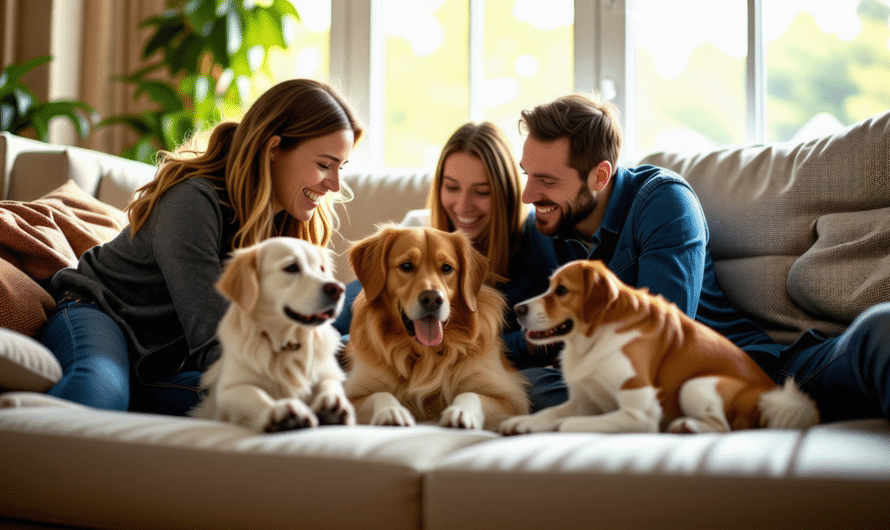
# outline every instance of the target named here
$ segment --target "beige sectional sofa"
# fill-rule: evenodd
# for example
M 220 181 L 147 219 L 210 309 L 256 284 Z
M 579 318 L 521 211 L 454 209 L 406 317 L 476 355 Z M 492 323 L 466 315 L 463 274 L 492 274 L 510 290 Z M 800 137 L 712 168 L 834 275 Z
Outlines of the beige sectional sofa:
M 333 528 L 445 530 L 459 528 L 887 528 L 890 523 L 890 423 L 883 419 L 865 419 L 826 424 L 804 431 L 744 431 L 721 435 L 612 435 L 551 433 L 503 438 L 491 432 L 468 432 L 423 425 L 411 428 L 335 426 L 261 436 L 232 425 L 191 419 L 93 410 L 33 392 L 57 377 L 51 363 L 26 336 L 6 333 L 0 336 L 0 380 L 8 391 L 0 395 L 0 528 L 51 528 L 55 525 L 100 528 Z M 812 325 L 835 334 L 864 306 L 890 297 L 890 112 L 855 125 L 834 136 L 802 144 L 739 147 L 698 154 L 658 153 L 645 159 L 677 170 L 689 179 L 706 208 L 720 281 L 733 302 L 763 323 L 774 337 L 786 341 Z M 71 180 L 106 202 L 122 208 L 134 187 L 154 175 L 151 167 L 81 149 L 50 146 L 4 134 L 0 138 L 0 189 L 9 200 L 32 201 Z M 334 241 L 337 252 L 373 230 L 376 222 L 401 219 L 406 210 L 423 206 L 430 177 L 425 174 L 358 174 L 345 177 L 357 198 L 341 211 L 342 237 Z M 344 281 L 353 278 L 343 256 L 339 272 Z

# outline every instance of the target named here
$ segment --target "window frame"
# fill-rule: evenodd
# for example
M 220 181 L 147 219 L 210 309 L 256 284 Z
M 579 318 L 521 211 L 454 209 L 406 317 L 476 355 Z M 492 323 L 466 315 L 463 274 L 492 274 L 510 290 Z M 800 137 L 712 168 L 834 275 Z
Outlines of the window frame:
M 332 0 L 331 11 L 330 78 L 356 106 L 356 110 L 366 127 L 366 135 L 353 154 L 353 158 L 360 166 L 372 169 L 384 168 L 385 119 L 384 114 L 384 46 L 379 15 L 381 0 Z M 639 157 L 645 153 L 636 153 L 634 76 L 635 72 L 634 56 L 632 52 L 634 0 L 574 0 L 574 89 L 580 92 L 598 90 L 616 104 L 621 111 L 625 157 Z M 751 144 L 764 143 L 766 136 L 765 102 L 766 98 L 764 43 L 762 29 L 762 0 L 747 0 L 746 119 L 746 141 Z M 483 52 L 481 31 L 485 4 L 476 0 L 468 0 L 470 16 L 469 69 L 470 73 L 468 87 L 470 106 L 468 119 L 479 119 L 478 90 Z

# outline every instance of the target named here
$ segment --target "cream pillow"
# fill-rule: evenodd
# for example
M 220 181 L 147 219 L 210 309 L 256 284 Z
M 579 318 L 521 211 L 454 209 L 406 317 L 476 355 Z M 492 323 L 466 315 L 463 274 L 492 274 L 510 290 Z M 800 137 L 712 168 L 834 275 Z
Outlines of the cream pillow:
M 816 223 L 817 240 L 812 247 L 799 257 L 789 271 L 786 284 L 788 295 L 798 306 L 816 316 L 846 323 L 850 322 L 863 311 L 877 303 L 890 301 L 890 207 L 866 211 L 834 213 L 819 217 Z
M 0 328 L 0 388 L 7 390 L 22 391 L 45 392 L 62 378 L 62 368 L 51 352 L 38 342 L 27 336 L 5 328 Z

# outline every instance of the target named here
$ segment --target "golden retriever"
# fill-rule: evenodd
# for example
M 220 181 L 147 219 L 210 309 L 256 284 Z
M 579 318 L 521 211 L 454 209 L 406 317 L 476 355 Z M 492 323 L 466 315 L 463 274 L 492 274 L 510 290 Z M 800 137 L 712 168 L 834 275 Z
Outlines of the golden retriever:
M 276 237 L 234 252 L 217 284 L 217 289 L 232 302 L 217 327 L 222 356 L 203 374 L 201 384 L 209 393 L 190 415 L 236 423 L 258 431 L 270 432 L 317 426 L 321 423 L 355 424 L 355 412 L 342 387 L 345 376 L 336 358 L 342 339 L 331 323 L 342 308 L 344 286 L 332 276 L 330 251 L 296 238 Z
M 488 272 L 487 258 L 474 249 L 465 235 L 425 227 L 407 228 L 388 225 L 380 228 L 377 233 L 358 242 L 350 249 L 350 262 L 363 289 L 354 302 L 350 338 L 345 354 L 350 370 L 345 388 L 356 409 L 359 424 L 412 426 L 417 421 L 435 421 L 443 426 L 472 429 L 494 429 L 504 418 L 529 411 L 525 379 L 507 363 L 501 335 L 506 303 L 500 292 L 482 284 Z
M 536 345 L 564 341 L 561 362 L 569 396 L 566 403 L 528 415 L 507 419 L 498 429 L 505 435 L 540 431 L 653 432 L 666 429 L 674 433 L 719 432 L 753 427 L 804 428 L 819 422 L 815 403 L 789 380 L 779 388 L 749 356 L 720 334 L 689 317 L 662 297 L 625 285 L 602 262 L 582 260 L 566 264 L 552 274 L 547 292 L 516 305 L 515 310 L 528 340 Z

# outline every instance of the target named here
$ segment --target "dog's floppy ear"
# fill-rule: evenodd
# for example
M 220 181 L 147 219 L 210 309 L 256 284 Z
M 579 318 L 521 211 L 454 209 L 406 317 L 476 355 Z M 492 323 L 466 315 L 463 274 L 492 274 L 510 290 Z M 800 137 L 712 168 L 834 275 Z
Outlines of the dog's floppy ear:
M 589 318 L 589 327 L 586 331 L 587 336 L 592 332 L 604 309 L 616 301 L 619 296 L 619 286 L 617 278 L 607 268 L 601 261 L 593 261 L 583 260 L 577 265 L 582 267 L 582 272 L 584 284 L 584 315 Z
M 260 288 L 258 274 L 258 248 L 251 247 L 234 252 L 231 260 L 227 263 L 223 272 L 216 285 L 217 289 L 227 298 L 247 312 L 252 311 L 258 301 Z
M 468 238 L 460 232 L 450 233 L 455 239 L 461 261 L 462 273 L 460 279 L 460 291 L 465 303 L 470 310 L 475 312 L 477 308 L 476 298 L 489 271 L 489 263 L 488 258 L 474 248 Z
M 379 227 L 379 232 L 359 241 L 350 248 L 349 255 L 349 261 L 365 293 L 366 300 L 370 302 L 378 297 L 382 292 L 386 282 L 387 272 L 387 256 L 392 237 L 392 230 L 387 227 Z

